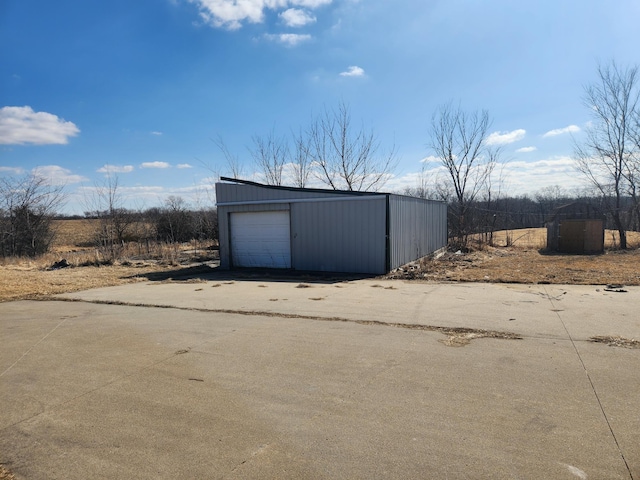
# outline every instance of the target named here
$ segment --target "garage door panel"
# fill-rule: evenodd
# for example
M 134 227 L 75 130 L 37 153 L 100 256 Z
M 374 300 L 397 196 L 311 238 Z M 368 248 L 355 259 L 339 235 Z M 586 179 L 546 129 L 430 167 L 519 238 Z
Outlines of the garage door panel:
M 244 212 L 232 213 L 230 217 L 231 233 L 231 249 L 233 266 L 241 267 L 291 268 L 290 223 L 289 211 L 275 211 L 273 212 Z

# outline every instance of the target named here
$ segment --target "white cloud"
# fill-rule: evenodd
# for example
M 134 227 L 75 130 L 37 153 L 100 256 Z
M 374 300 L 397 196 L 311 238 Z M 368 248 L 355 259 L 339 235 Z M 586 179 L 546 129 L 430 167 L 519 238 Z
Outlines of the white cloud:
M 190 164 L 186 163 L 182 163 L 184 164 L 178 164 L 176 167 L 179 169 L 188 169 L 193 168 Z
M 432 155 L 430 155 L 420 160 L 421 163 L 441 163 L 441 159 L 439 157 Z
M 503 178 L 504 183 L 502 190 L 502 195 L 517 195 L 532 194 L 545 187 L 560 185 L 567 189 L 579 188 L 584 185 L 584 180 L 580 175 L 576 175 L 576 163 L 570 156 L 554 156 L 535 161 L 527 161 L 521 160 L 506 162 L 497 166 L 495 172 Z M 424 161 L 425 168 L 424 173 L 427 179 L 427 187 L 435 187 L 437 182 L 449 181 L 449 174 L 438 161 L 436 157 L 426 157 L 433 160 Z M 410 172 L 394 178 L 385 186 L 385 191 L 401 191 L 406 187 L 414 187 L 418 185 L 422 172 Z
M 8 167 L 0 166 L 0 173 L 3 172 L 7 173 L 11 175 L 21 175 L 24 173 L 24 169 L 23 169 L 19 167 Z
M 307 34 L 265 34 L 265 38 L 271 41 L 278 42 L 291 47 L 295 46 L 302 42 L 310 40 L 311 36 Z
M 547 132 L 543 135 L 543 138 L 556 136 L 568 133 L 576 133 L 582 130 L 579 127 L 575 125 L 569 125 L 569 126 L 562 128 L 551 130 Z
M 529 153 L 537 150 L 537 147 L 533 146 L 529 146 L 527 147 L 523 147 L 516 150 L 517 153 Z
M 290 8 L 279 14 L 279 16 L 287 26 L 292 27 L 301 27 L 306 25 L 312 23 L 316 22 L 316 17 L 304 10 L 295 8 Z
M 545 187 L 556 185 L 560 185 L 568 189 L 580 187 L 585 183 L 580 175 L 576 175 L 576 167 L 575 160 L 568 156 L 555 156 L 549 158 L 531 162 L 519 161 L 508 162 L 504 166 L 502 172 L 506 180 L 505 193 L 509 195 L 515 195 L 535 192 Z
M 523 129 L 519 129 L 509 132 L 494 132 L 489 135 L 487 139 L 487 145 L 503 145 L 513 143 L 522 140 L 525 136 L 527 132 Z
M 0 109 L 0 144 L 15 145 L 32 144 L 36 145 L 57 144 L 67 144 L 69 138 L 77 135 L 80 131 L 74 123 L 62 119 L 53 114 L 45 112 L 35 112 L 30 106 L 18 107 L 7 106 Z
M 122 166 L 105 164 L 105 165 L 97 170 L 98 173 L 104 173 L 108 174 L 115 173 L 129 173 L 134 170 L 134 166 L 130 165 L 126 165 Z
M 56 165 L 49 165 L 35 168 L 31 171 L 33 175 L 49 180 L 54 185 L 65 185 L 83 182 L 88 180 L 87 178 L 80 175 L 75 175 L 69 170 Z
M 165 169 L 170 167 L 170 164 L 166 162 L 156 161 L 154 162 L 145 162 L 140 165 L 141 168 L 148 168 Z
M 151 135 L 157 136 L 161 136 L 164 134 L 161 132 L 157 131 L 153 131 L 149 133 L 151 133 Z
M 358 66 L 349 66 L 347 71 L 344 71 L 339 74 L 340 76 L 351 77 L 360 77 L 365 75 L 365 70 Z
M 236 30 L 242 27 L 243 23 L 262 23 L 264 20 L 264 13 L 267 9 L 275 11 L 286 9 L 290 7 L 301 7 L 311 9 L 315 9 L 321 6 L 331 4 L 333 0 L 188 0 L 199 7 L 201 17 L 206 23 L 215 27 L 219 27 L 226 28 L 230 30 Z

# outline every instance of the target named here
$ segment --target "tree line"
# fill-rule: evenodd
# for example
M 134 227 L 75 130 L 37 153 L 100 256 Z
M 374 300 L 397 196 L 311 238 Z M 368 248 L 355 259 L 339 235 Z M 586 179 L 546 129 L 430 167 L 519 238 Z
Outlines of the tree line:
M 113 260 L 117 257 L 121 246 L 132 241 L 151 241 L 175 244 L 196 240 L 216 240 L 218 236 L 217 212 L 214 207 L 193 209 L 182 197 L 169 196 L 162 206 L 138 210 L 124 208 L 117 187 L 117 180 L 109 179 L 109 188 L 97 191 L 98 201 L 94 203 L 95 209 L 84 211 L 84 217 L 74 217 L 89 219 L 94 230 L 91 244 L 102 250 L 105 258 Z M 57 213 L 66 199 L 62 187 L 52 185 L 45 179 L 34 174 L 18 178 L 0 178 L 0 257 L 34 257 L 48 252 L 55 238 L 56 232 L 54 221 L 62 217 Z

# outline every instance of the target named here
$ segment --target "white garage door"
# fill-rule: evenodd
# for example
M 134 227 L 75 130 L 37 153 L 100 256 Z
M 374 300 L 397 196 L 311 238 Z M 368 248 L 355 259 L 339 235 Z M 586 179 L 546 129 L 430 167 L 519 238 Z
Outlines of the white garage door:
M 288 211 L 272 211 L 268 212 L 253 212 L 231 213 L 230 219 L 232 265 L 236 267 L 252 267 L 291 268 L 290 219 Z

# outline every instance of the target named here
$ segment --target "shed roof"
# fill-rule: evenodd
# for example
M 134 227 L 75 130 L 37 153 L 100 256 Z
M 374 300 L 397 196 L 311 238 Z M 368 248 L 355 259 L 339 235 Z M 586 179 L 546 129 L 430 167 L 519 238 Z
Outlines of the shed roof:
M 360 191 L 338 190 L 330 189 L 290 187 L 291 186 L 280 186 L 263 184 L 247 180 L 226 177 L 220 176 L 221 181 L 247 185 L 270 189 L 286 191 L 308 192 L 313 193 L 328 193 L 344 195 L 364 196 L 381 195 L 379 196 L 389 195 L 389 193 L 374 192 L 366 191 Z

